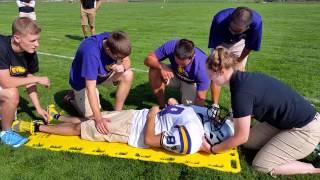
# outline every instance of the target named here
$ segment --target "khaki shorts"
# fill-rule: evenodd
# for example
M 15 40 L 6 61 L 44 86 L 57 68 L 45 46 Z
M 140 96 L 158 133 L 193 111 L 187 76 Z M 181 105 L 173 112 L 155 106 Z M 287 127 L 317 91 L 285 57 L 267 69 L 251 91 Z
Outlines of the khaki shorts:
M 19 12 L 19 17 L 27 17 L 35 21 L 36 20 L 36 16 L 35 12 L 26 13 L 22 12 Z
M 181 95 L 181 103 L 185 105 L 188 105 L 193 104 L 196 98 L 196 91 L 197 91 L 196 87 L 197 87 L 195 83 L 188 83 L 184 81 L 181 80 L 175 76 L 174 77 L 169 80 L 168 80 L 166 85 L 171 88 L 180 89 Z
M 95 17 L 96 15 L 95 8 L 89 9 L 85 9 L 81 8 L 81 25 L 88 25 L 92 27 L 95 27 Z
M 243 39 L 238 42 L 234 44 L 231 44 L 223 43 L 220 45 L 226 48 L 230 50 L 229 51 L 239 57 L 240 57 L 243 50 L 245 46 L 245 40 Z M 243 70 L 241 69 L 245 70 L 246 65 L 248 57 L 247 55 L 239 65 L 238 64 L 238 69 Z M 214 52 L 214 49 L 213 50 Z
M 81 90 L 77 91 L 78 90 L 73 90 L 74 92 L 74 101 L 72 101 L 72 104 L 80 115 L 83 117 L 87 117 L 87 118 L 93 115 L 93 113 L 88 99 L 86 87 Z M 109 86 L 113 86 L 114 84 L 115 79 L 115 75 L 111 75 L 108 79 L 103 82 L 102 85 Z M 98 89 L 96 87 L 96 93 L 98 101 L 99 107 L 100 109 L 101 107 L 100 102 L 99 93 Z
M 285 130 L 280 130 L 272 126 L 265 122 L 261 123 L 258 122 L 250 131 L 249 141 L 243 145 L 247 148 L 254 149 L 260 149 L 252 162 L 252 166 L 258 171 L 272 174 L 272 170 L 276 167 L 287 163 L 291 161 L 295 161 L 306 157 L 311 154 L 320 141 L 320 116 L 318 112 L 314 119 L 308 124 L 301 128 L 296 128 Z
M 86 140 L 93 141 L 103 141 L 114 142 L 127 143 L 128 141 L 132 125 L 132 121 L 134 114 L 135 110 L 123 110 L 121 111 L 102 112 L 102 116 L 111 120 L 111 121 L 108 125 L 110 133 L 106 135 L 102 134 L 100 134 L 97 130 L 95 126 L 95 121 L 93 120 L 88 120 L 81 123 L 81 138 Z

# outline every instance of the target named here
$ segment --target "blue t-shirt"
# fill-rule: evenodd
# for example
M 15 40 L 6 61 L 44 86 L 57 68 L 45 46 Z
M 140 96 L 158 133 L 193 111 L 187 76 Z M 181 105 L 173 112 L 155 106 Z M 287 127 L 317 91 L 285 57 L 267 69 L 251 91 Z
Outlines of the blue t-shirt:
M 262 36 L 262 18 L 257 12 L 253 11 L 252 23 L 250 25 L 248 30 L 241 34 L 235 35 L 231 34 L 229 30 L 229 26 L 231 19 L 231 14 L 234 12 L 235 8 L 229 8 L 221 11 L 217 13 L 214 17 L 212 22 L 210 31 L 209 38 L 208 48 L 212 48 L 214 49 L 218 46 L 222 44 L 222 43 L 233 44 L 240 41 L 241 39 L 245 39 L 245 47 L 248 49 L 258 51 L 260 48 Z
M 177 63 L 175 62 L 174 53 L 175 46 L 178 41 L 179 40 L 170 40 L 155 50 L 154 52 L 157 58 L 161 61 L 165 60 L 167 58 L 169 59 L 171 68 L 172 68 L 177 78 L 178 78 L 188 83 L 196 83 L 197 87 L 197 90 L 207 90 L 210 84 L 210 81 L 208 75 L 207 76 L 206 65 L 207 55 L 200 49 L 199 48 L 195 48 L 195 57 L 190 64 L 183 68 L 179 67 Z
M 77 51 L 71 67 L 70 74 L 69 82 L 72 88 L 76 90 L 80 90 L 85 88 L 85 80 L 97 80 L 97 84 L 99 84 L 106 80 L 112 73 L 111 66 L 117 62 L 113 59 L 108 55 L 107 55 L 103 47 L 103 41 L 109 37 L 109 33 L 105 32 L 97 35 L 92 36 L 84 40 L 80 45 Z
M 230 81 L 231 100 L 234 118 L 239 118 L 251 115 L 257 120 L 261 122 L 266 122 L 279 129 L 290 129 L 295 127 L 298 128 L 302 127 L 312 121 L 316 113 L 315 109 L 311 104 L 295 91 L 280 81 L 268 76 L 258 73 L 240 72 L 238 71 L 233 74 Z

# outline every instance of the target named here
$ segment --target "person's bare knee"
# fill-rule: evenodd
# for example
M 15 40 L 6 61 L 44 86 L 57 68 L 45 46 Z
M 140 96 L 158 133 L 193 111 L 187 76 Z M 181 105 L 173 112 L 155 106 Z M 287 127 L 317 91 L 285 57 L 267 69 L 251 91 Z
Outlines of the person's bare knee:
M 1 98 L 2 101 L 7 104 L 8 103 L 14 106 L 18 106 L 20 98 L 18 89 L 16 88 L 7 88 L 9 89 L 5 89 L 1 90 L 4 91 L 3 96 Z
M 122 82 L 129 83 L 127 82 L 132 82 L 134 78 L 134 74 L 132 70 L 130 69 L 127 70 L 121 75 L 120 80 Z

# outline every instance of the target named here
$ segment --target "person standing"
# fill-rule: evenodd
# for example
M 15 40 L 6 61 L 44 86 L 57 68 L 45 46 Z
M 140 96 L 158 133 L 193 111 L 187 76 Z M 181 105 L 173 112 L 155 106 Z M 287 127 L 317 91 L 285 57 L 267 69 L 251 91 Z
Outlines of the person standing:
M 96 14 L 98 10 L 101 6 L 101 1 L 99 0 L 80 0 L 80 4 L 81 22 L 83 34 L 85 39 L 86 38 L 89 36 L 88 27 L 90 31 L 90 35 L 95 35 L 96 33 L 95 28 L 95 24 Z
M 186 105 L 190 104 L 203 105 L 206 98 L 206 93 L 210 83 L 206 71 L 205 64 L 207 57 L 205 53 L 200 49 L 196 47 L 192 41 L 185 39 L 178 40 L 172 40 L 168 41 L 147 56 L 144 62 L 145 65 L 149 67 L 149 82 L 151 86 L 152 90 L 156 97 L 161 108 L 165 107 L 165 85 L 174 88 L 179 89 L 181 93 L 181 102 Z M 168 58 L 171 64 L 169 66 L 161 62 Z
M 19 12 L 19 17 L 28 17 L 33 20 L 36 20 L 35 5 L 35 0 L 17 0 L 16 2 L 19 9 L 18 8 Z
M 37 88 L 37 84 L 43 85 L 46 87 L 50 87 L 50 82 L 47 76 L 40 76 L 32 75 L 39 71 L 38 59 L 36 49 L 39 45 L 39 41 L 41 29 L 33 20 L 27 17 L 20 17 L 15 20 L 12 25 L 12 36 L 4 36 L 0 35 L 0 90 L 1 112 L 2 119 L 1 123 L 2 129 L 0 133 L 0 138 L 2 143 L 15 147 L 19 147 L 29 140 L 12 131 L 11 127 L 15 116 L 15 113 L 19 104 L 19 93 L 18 88 L 22 87 L 26 87 L 28 93 L 32 103 L 34 106 L 37 112 L 43 119 L 48 120 L 48 113 L 41 106 L 38 97 Z
M 114 109 L 116 111 L 122 110 L 125 101 L 130 90 L 133 79 L 133 71 L 130 69 L 131 63 L 129 56 L 131 53 L 131 44 L 128 35 L 122 31 L 110 32 L 112 33 L 106 32 L 92 36 L 81 42 L 71 66 L 69 82 L 73 90 L 74 99 L 69 100 L 82 117 L 89 117 L 93 116 L 98 131 L 103 134 L 107 134 L 108 130 L 108 119 L 102 117 L 100 110 L 100 105 L 99 92 L 96 85 L 117 86 Z M 69 97 L 65 97 L 65 99 L 70 99 Z
M 238 69 L 242 71 L 245 71 L 248 56 L 252 50 L 256 51 L 260 50 L 262 35 L 262 18 L 257 12 L 246 7 L 239 7 L 235 8 L 230 8 L 224 9 L 217 13 L 214 17 L 210 28 L 208 48 L 212 48 L 212 54 L 217 46 L 222 46 L 228 49 L 233 53 L 238 56 L 237 61 L 239 62 Z M 211 93 L 213 105 L 218 107 L 221 87 L 211 82 Z

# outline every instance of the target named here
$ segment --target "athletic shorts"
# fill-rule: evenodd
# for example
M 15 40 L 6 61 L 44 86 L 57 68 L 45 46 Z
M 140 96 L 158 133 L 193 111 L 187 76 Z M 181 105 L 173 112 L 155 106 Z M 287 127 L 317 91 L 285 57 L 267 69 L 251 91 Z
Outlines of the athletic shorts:
M 104 141 L 111 142 L 128 143 L 130 133 L 133 121 L 133 118 L 135 110 L 124 110 L 120 111 L 102 112 L 102 116 L 111 120 L 111 121 L 108 125 L 110 133 L 106 135 L 102 134 L 100 134 L 97 130 L 95 126 L 95 121 L 93 120 L 88 120 L 81 123 L 81 138 L 86 140 L 93 141 Z

